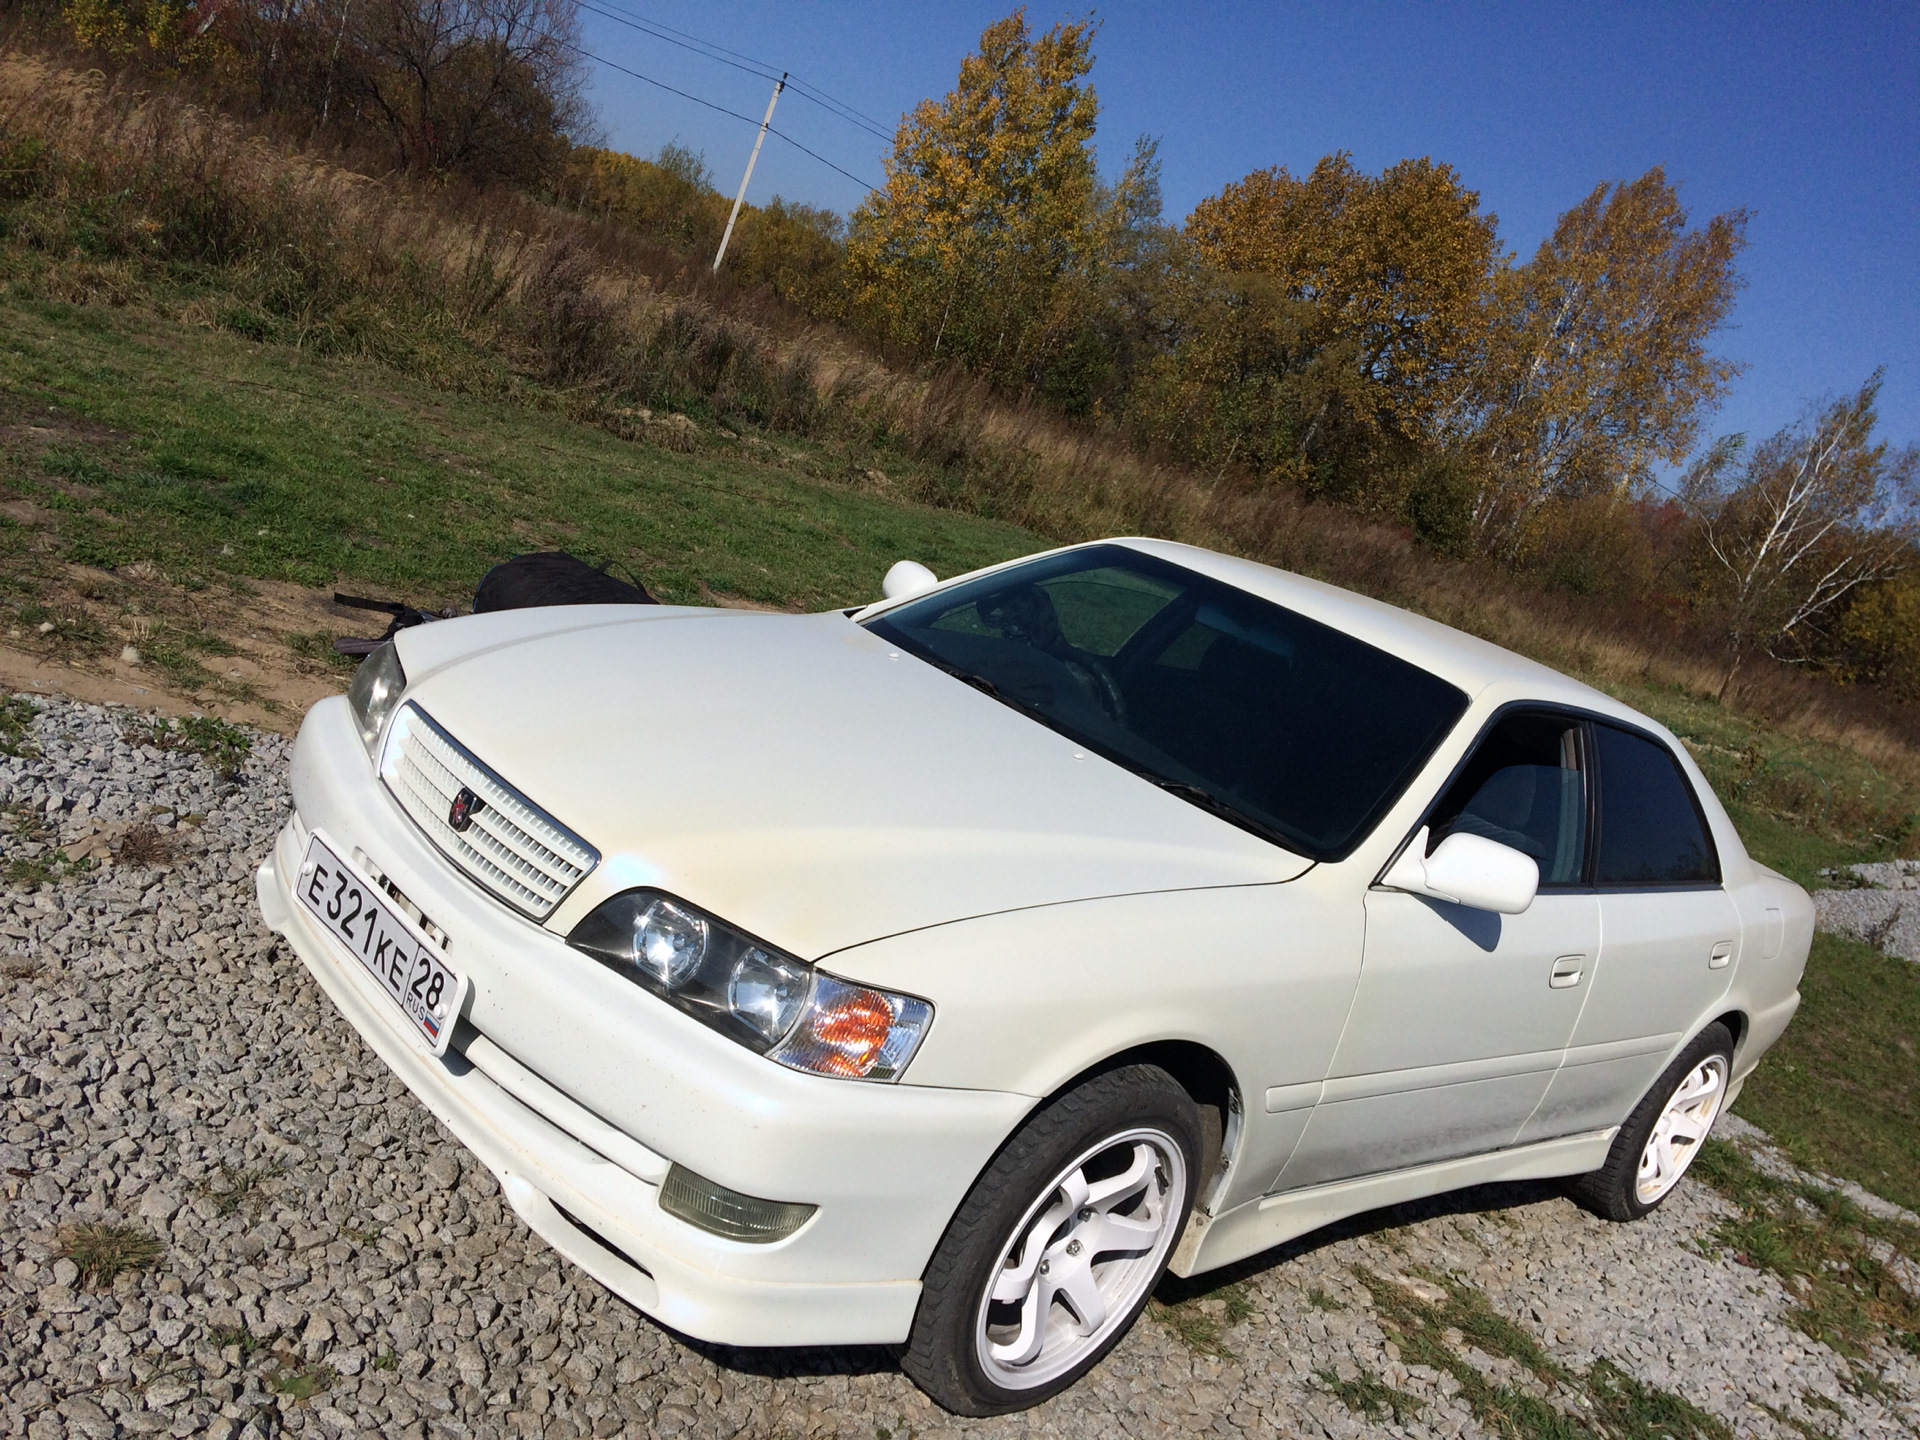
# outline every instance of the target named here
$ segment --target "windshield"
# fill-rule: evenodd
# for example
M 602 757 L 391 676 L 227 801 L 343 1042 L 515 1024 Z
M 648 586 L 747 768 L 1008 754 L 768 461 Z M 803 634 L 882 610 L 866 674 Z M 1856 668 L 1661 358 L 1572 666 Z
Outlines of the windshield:
M 867 623 L 871 631 L 1184 798 L 1315 860 L 1339 860 L 1361 840 L 1464 711 L 1468 697 L 1440 678 L 1323 624 L 1169 562 L 1120 546 L 1100 545 L 1033 560 L 899 606 Z

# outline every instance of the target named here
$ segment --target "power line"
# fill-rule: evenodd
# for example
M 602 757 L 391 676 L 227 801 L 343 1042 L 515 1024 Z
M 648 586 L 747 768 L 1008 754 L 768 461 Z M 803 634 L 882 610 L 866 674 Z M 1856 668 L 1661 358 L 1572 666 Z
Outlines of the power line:
M 610 0 L 600 4 L 577 0 L 579 7 L 652 37 L 765 80 L 778 80 L 782 73 L 765 63 L 653 20 L 612 8 Z M 835 116 L 890 144 L 895 137 L 883 128 L 884 122 L 875 120 L 835 97 L 789 75 L 787 86 Z
M 592 52 L 574 42 L 548 34 L 549 39 L 561 44 L 592 61 L 707 108 L 757 127 L 760 123 L 739 112 L 663 82 Z M 877 191 L 880 187 L 875 186 L 816 152 L 787 134 L 769 127 L 767 132 L 869 191 Z

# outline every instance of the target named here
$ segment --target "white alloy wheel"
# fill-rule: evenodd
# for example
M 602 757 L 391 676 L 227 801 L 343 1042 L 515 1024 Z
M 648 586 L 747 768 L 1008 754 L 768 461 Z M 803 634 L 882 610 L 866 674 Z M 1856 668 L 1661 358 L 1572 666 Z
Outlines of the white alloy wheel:
M 1658 1115 L 1639 1161 L 1635 1192 L 1640 1205 L 1650 1207 L 1658 1202 L 1678 1183 L 1712 1128 L 1727 1092 L 1729 1069 L 1726 1056 L 1712 1052 L 1690 1069 Z
M 1188 1175 L 1183 1150 L 1171 1135 L 1155 1127 L 1136 1127 L 1100 1140 L 1067 1165 L 1039 1195 L 1007 1237 L 979 1305 L 974 1329 L 977 1360 L 991 1382 L 1012 1392 L 1046 1385 L 1100 1349 L 1130 1319 L 1159 1274 L 1186 1210 Z

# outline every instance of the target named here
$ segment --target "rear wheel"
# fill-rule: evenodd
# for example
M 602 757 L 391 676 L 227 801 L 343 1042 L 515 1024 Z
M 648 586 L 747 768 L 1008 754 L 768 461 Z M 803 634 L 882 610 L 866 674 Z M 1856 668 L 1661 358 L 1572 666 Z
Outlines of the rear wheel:
M 1072 1384 L 1117 1344 L 1143 1308 L 1187 1222 L 1195 1184 L 1201 1132 L 1199 1112 L 1184 1090 L 1160 1068 L 1136 1064 L 1099 1076 L 1047 1105 L 1008 1143 L 965 1199 L 925 1272 L 922 1298 L 902 1364 L 908 1375 L 942 1405 L 959 1414 L 982 1416 L 1028 1408 Z
M 1731 1077 L 1733 1038 L 1724 1024 L 1716 1022 L 1694 1039 L 1662 1075 L 1620 1129 L 1603 1167 L 1570 1183 L 1568 1192 L 1576 1201 L 1604 1218 L 1623 1222 L 1637 1219 L 1652 1211 L 1671 1193 L 1702 1147 L 1726 1099 Z

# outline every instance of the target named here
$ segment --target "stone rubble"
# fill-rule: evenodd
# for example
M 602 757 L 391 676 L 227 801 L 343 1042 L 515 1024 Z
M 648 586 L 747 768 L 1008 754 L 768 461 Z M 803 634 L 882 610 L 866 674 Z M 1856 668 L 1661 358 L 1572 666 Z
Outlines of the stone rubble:
M 1844 888 L 1815 890 L 1816 922 L 1819 927 L 1867 941 L 1888 954 L 1920 963 L 1920 860 L 1899 860 L 1854 865 L 1834 877 L 1852 882 Z
M 1431 1301 L 1437 1277 L 1472 1285 L 1562 1365 L 1582 1372 L 1604 1359 L 1719 1416 L 1736 1436 L 1890 1437 L 1916 1434 L 1920 1360 L 1876 1352 L 1877 1385 L 1862 1387 L 1844 1359 L 1791 1327 L 1792 1295 L 1709 1240 L 1733 1207 L 1702 1182 L 1689 1182 L 1644 1223 L 1602 1224 L 1544 1185 L 1494 1186 L 1366 1216 L 1163 1295 L 1219 1330 L 1217 1354 L 1201 1353 L 1163 1313 L 1145 1317 L 1092 1377 L 1026 1416 L 956 1421 L 919 1395 L 883 1349 L 753 1352 L 695 1343 L 663 1330 L 557 1257 L 508 1211 L 494 1181 L 390 1076 L 257 917 L 252 873 L 287 812 L 287 741 L 261 734 L 236 781 L 224 781 L 195 756 L 122 739 L 126 711 L 42 701 L 35 759 L 0 759 L 0 801 L 14 807 L 3 858 L 135 820 L 155 824 L 178 850 L 164 869 L 110 863 L 35 889 L 0 889 L 0 1197 L 0 1434 L 39 1440 L 135 1435 L 483 1440 L 517 1436 L 816 1437 L 1275 1435 L 1460 1437 L 1484 1435 L 1451 1375 L 1406 1361 L 1386 1338 L 1361 1269 Z M 62 1248 L 70 1227 L 94 1222 L 137 1226 L 165 1246 L 155 1266 L 91 1288 Z M 1333 1387 L 1371 1377 L 1421 1402 L 1398 1421 L 1356 1414 Z M 1483 1373 L 1559 1403 L 1528 1372 L 1449 1331 L 1447 1342 Z M 1786 1163 L 1754 1132 L 1733 1127 L 1770 1167 Z M 32 816 L 58 834 L 32 840 Z

